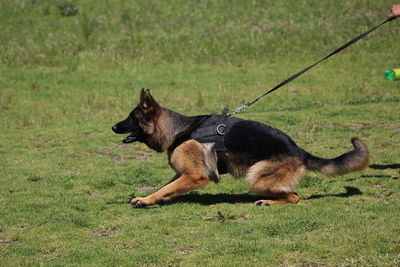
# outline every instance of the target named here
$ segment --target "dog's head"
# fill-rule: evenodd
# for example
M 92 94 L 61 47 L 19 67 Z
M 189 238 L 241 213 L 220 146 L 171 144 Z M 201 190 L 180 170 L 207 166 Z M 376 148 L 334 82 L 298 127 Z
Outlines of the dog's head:
M 140 101 L 138 105 L 131 111 L 128 117 L 124 120 L 111 127 L 113 131 L 118 134 L 124 134 L 129 133 L 129 135 L 121 141 L 125 143 L 129 143 L 137 141 L 141 142 L 145 142 L 146 138 L 154 133 L 155 129 L 154 119 L 158 114 L 160 107 L 159 105 L 152 96 L 149 89 L 146 90 L 142 89 L 140 93 Z

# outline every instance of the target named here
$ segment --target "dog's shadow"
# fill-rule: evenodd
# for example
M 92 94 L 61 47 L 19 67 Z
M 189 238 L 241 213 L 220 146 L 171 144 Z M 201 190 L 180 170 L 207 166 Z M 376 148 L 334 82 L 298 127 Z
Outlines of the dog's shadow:
M 261 199 L 265 199 L 265 197 L 256 196 L 248 193 L 238 194 L 231 194 L 223 193 L 219 194 L 199 193 L 194 192 L 189 194 L 178 196 L 165 204 L 186 203 L 195 203 L 203 205 L 212 205 L 224 203 L 232 204 L 241 203 L 251 203 Z M 303 198 L 303 200 L 307 200 L 318 199 L 326 197 L 339 197 L 344 198 L 363 194 L 359 189 L 354 187 L 346 186 L 346 192 L 342 193 L 332 194 L 324 194 L 312 195 L 306 198 Z
M 251 203 L 261 199 L 265 199 L 265 197 L 256 196 L 249 193 L 236 194 L 232 194 L 224 193 L 216 194 L 202 193 L 192 192 L 192 193 L 181 195 L 163 204 L 188 203 L 195 203 L 203 205 L 212 205 L 224 203 L 232 204 L 239 203 Z M 345 198 L 349 197 L 364 194 L 358 188 L 349 186 L 345 187 L 346 192 L 342 193 L 330 194 L 322 194 L 312 195 L 302 199 L 305 200 L 310 200 L 323 198 L 328 197 L 336 197 Z M 400 163 L 393 164 L 373 164 L 368 167 L 375 170 L 392 169 L 400 169 Z M 364 175 L 360 177 L 367 178 L 388 178 L 399 179 L 399 177 L 394 177 L 386 175 Z M 128 204 L 130 201 L 112 201 L 107 204 Z M 130 199 L 135 196 L 132 195 Z
M 179 196 L 164 204 L 187 203 L 195 203 L 203 205 L 212 205 L 224 203 L 232 204 L 241 203 L 249 203 L 257 201 L 262 198 L 247 193 L 239 194 L 235 194 L 221 193 L 217 194 L 201 193 L 192 192 L 192 193 L 187 194 Z
M 394 164 L 385 164 L 387 165 L 379 164 L 373 164 L 369 166 L 372 169 L 378 170 L 387 169 L 400 169 L 400 163 L 396 163 Z
M 181 195 L 163 204 L 168 205 L 179 203 L 194 203 L 204 205 L 212 205 L 226 203 L 230 204 L 245 203 L 251 203 L 261 199 L 266 199 L 265 197 L 252 195 L 251 193 L 233 194 L 224 193 L 216 194 L 202 193 L 192 192 L 192 193 Z M 328 197 L 336 197 L 345 198 L 357 195 L 361 195 L 363 194 L 357 187 L 345 186 L 346 192 L 342 193 L 330 194 L 324 194 L 312 195 L 302 199 L 307 200 L 318 199 Z M 129 201 L 110 201 L 106 204 L 129 204 Z M 134 196 L 132 195 L 130 199 Z
M 347 186 L 345 187 L 346 191 L 345 193 L 329 194 L 323 194 L 313 195 L 307 198 L 304 198 L 305 200 L 318 199 L 326 197 L 337 197 L 346 198 L 352 196 L 358 195 L 362 195 L 363 193 L 358 188 L 349 186 Z

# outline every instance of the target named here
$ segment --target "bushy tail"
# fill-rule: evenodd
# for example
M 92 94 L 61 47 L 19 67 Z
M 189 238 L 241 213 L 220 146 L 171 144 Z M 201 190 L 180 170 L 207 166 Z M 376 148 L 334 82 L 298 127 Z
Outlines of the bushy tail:
M 304 159 L 304 163 L 308 170 L 318 171 L 326 175 L 331 176 L 340 175 L 355 171 L 361 170 L 365 168 L 369 165 L 369 153 L 367 148 L 365 144 L 360 140 L 356 138 L 352 138 L 351 141 L 354 147 L 354 149 L 335 158 L 331 159 L 325 159 L 313 156 L 307 152 Z

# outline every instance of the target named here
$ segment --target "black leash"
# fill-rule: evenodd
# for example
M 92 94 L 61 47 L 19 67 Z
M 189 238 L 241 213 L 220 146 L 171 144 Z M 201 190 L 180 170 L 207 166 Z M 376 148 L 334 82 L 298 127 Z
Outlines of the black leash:
M 231 113 L 227 116 L 231 116 L 237 114 L 243 110 L 244 109 L 252 105 L 258 101 L 262 98 L 276 90 L 281 87 L 292 81 L 306 72 L 330 57 L 341 51 L 360 40 L 386 23 L 394 19 L 395 18 L 390 18 L 371 29 L 366 32 L 361 34 L 355 38 L 338 48 L 328 55 L 317 62 L 309 66 L 280 83 L 270 90 L 254 100 L 248 103 L 236 108 L 234 112 Z

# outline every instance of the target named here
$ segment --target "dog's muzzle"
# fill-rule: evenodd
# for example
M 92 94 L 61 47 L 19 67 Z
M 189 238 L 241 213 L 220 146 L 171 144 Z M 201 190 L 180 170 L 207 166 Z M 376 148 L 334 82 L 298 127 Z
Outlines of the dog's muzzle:
M 123 134 L 130 133 L 127 137 L 122 140 L 123 143 L 129 143 L 137 141 L 139 141 L 140 135 L 139 133 L 135 132 L 132 133 L 126 131 L 122 131 L 117 125 L 113 125 L 115 126 L 112 126 L 112 131 L 117 134 Z

